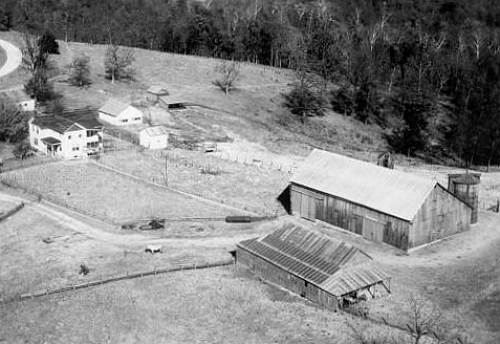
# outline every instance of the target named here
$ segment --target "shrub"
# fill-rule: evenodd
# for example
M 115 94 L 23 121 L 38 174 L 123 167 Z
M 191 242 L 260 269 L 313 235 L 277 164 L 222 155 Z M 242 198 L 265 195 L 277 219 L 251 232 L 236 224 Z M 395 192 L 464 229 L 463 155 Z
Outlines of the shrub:
M 304 123 L 307 117 L 314 116 L 320 116 L 324 115 L 324 100 L 322 96 L 314 91 L 311 87 L 303 86 L 298 86 L 294 87 L 290 93 L 284 95 L 285 101 L 283 105 L 290 109 L 291 113 L 292 113 L 300 117 L 301 122 Z
M 0 141 L 15 143 L 19 142 L 26 138 L 28 132 L 27 119 L 28 121 L 27 115 L 18 109 L 14 107 L 0 104 Z
M 24 140 L 17 143 L 12 152 L 16 159 L 24 160 L 24 159 L 30 155 L 31 149 L 30 144 L 25 140 Z
M 228 62 L 229 61 L 224 61 L 214 69 L 219 74 L 219 78 L 212 82 L 227 94 L 234 88 L 234 82 L 239 78 L 240 72 L 240 64 L 234 61 Z

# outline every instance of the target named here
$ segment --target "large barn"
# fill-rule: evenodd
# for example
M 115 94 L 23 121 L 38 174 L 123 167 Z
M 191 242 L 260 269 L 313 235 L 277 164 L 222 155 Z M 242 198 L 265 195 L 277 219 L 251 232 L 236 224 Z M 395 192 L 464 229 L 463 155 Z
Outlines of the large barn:
M 326 151 L 315 149 L 292 177 L 290 187 L 291 213 L 310 220 L 320 220 L 360 235 L 375 242 L 384 242 L 404 250 L 416 247 L 469 229 L 472 207 L 451 193 L 435 180 L 430 179 L 386 168 Z
M 240 242 L 237 246 L 236 257 L 237 263 L 247 267 L 265 280 L 279 285 L 309 300 L 331 309 L 336 309 L 347 301 L 365 296 L 372 297 L 390 292 L 390 277 L 364 252 L 343 242 L 335 240 L 327 236 L 310 229 L 303 228 L 292 223 L 286 223 L 269 235 Z

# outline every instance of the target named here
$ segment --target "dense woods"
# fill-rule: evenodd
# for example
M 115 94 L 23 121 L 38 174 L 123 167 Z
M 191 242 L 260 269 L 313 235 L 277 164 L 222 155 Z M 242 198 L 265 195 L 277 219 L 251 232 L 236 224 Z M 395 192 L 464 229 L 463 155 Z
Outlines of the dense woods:
M 40 34 L 49 31 L 59 39 L 92 43 L 111 43 L 172 52 L 246 61 L 296 69 L 319 76 L 321 81 L 305 87 L 302 82 L 287 101 L 291 106 L 314 107 L 307 115 L 322 113 L 318 107 L 326 106 L 364 122 L 376 123 L 388 129 L 388 143 L 400 153 L 452 160 L 468 165 L 500 163 L 500 122 L 498 112 L 500 100 L 500 2 L 493 0 L 466 1 L 462 0 L 370 0 L 327 0 L 319 1 L 297 0 L 215 0 L 208 2 L 171 0 L 4 0 L 7 5 L 0 9 L 0 29 L 11 28 Z M 306 112 L 294 110 L 304 120 Z

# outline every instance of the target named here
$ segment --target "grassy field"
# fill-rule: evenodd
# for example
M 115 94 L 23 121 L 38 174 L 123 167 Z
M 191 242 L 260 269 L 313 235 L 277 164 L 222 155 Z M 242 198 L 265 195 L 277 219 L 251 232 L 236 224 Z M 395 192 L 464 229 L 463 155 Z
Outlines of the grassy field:
M 156 268 L 167 268 L 177 263 L 209 262 L 227 259 L 230 255 L 222 248 L 205 248 L 200 251 L 187 246 L 172 248 L 166 243 L 163 254 L 150 255 L 144 252 L 145 244 L 135 243 L 132 239 L 130 245 L 122 245 L 117 239 L 115 243 L 92 239 L 71 229 L 65 221 L 53 218 L 35 205 L 30 205 L 0 224 L 0 250 L 2 259 L 0 261 L 0 298 L 9 298 L 23 293 L 46 289 L 54 289 L 69 285 L 133 272 L 150 271 Z M 79 274 L 79 267 L 84 262 L 90 269 L 90 275 L 84 276 Z
M 200 152 L 181 150 L 172 150 L 167 153 L 169 157 L 167 162 L 168 178 L 168 185 L 174 188 L 199 195 L 217 201 L 243 209 L 269 215 L 281 214 L 283 210 L 275 199 L 287 185 L 289 177 L 287 173 L 260 168 L 252 165 L 244 165 L 239 163 L 222 160 Z M 164 179 L 165 161 L 161 154 L 148 151 L 141 152 L 135 151 L 119 151 L 102 155 L 100 162 L 148 180 L 162 183 Z M 200 169 L 206 169 L 205 174 Z
M 0 327 L 0 338 L 12 343 L 35 342 L 66 343 L 258 343 L 316 343 L 355 343 L 346 322 L 361 326 L 364 333 L 389 331 L 343 314 L 325 311 L 305 303 L 300 299 L 274 289 L 235 271 L 233 267 L 229 267 L 172 274 L 117 283 L 16 304 L 7 305 L 0 308 L 0 317 L 4 326 Z
M 119 222 L 156 216 L 169 218 L 188 217 L 220 217 L 239 213 L 215 205 L 199 201 L 180 194 L 146 184 L 101 168 L 89 163 L 77 162 L 60 162 L 6 173 L 2 176 L 15 184 L 31 189 L 48 196 L 77 209 L 81 209 L 90 214 L 95 214 Z
M 6 53 L 4 49 L 0 47 L 0 69 L 3 66 L 7 58 Z

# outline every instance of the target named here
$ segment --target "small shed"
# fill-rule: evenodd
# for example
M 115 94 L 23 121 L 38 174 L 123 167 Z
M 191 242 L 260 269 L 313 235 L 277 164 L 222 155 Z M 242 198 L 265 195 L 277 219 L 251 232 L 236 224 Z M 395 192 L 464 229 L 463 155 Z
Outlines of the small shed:
M 146 91 L 152 96 L 147 98 L 155 104 L 159 103 L 161 97 L 166 96 L 170 93 L 163 87 L 157 85 L 153 85 Z
M 292 176 L 290 186 L 291 213 L 311 221 L 320 220 L 360 235 L 371 241 L 387 243 L 403 250 L 407 250 L 469 229 L 472 207 L 449 191 L 435 180 L 378 166 L 373 164 L 326 151 L 315 149 Z
M 383 293 L 390 292 L 390 276 L 374 262 L 372 258 L 364 252 L 344 242 L 337 240 L 313 230 L 291 223 L 286 223 L 269 235 L 240 242 L 237 246 L 236 257 L 237 264 L 245 266 L 263 279 L 281 286 L 309 300 L 331 309 L 341 307 L 346 299 L 355 299 L 364 295 L 374 297 Z
M 164 149 L 168 147 L 168 141 L 169 133 L 167 129 L 163 126 L 153 126 L 155 127 L 150 127 L 143 129 L 140 133 L 140 145 L 141 145 L 149 149 Z
M 133 124 L 138 124 L 142 123 L 143 119 L 143 115 L 142 111 L 141 111 L 130 104 L 114 99 L 109 99 L 98 111 L 99 115 L 99 119 L 110 124 L 118 126 Z

